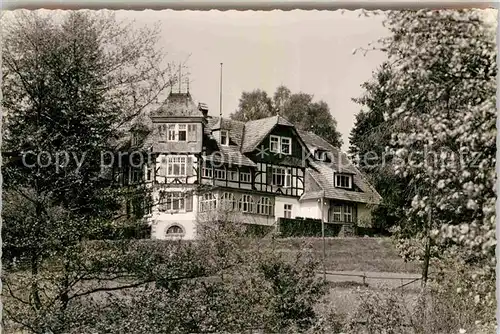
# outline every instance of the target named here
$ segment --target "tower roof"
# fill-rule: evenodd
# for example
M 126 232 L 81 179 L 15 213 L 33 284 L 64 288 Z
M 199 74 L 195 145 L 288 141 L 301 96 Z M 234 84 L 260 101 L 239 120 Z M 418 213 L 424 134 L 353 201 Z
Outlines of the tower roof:
M 171 92 L 163 104 L 154 112 L 151 115 L 152 118 L 157 117 L 199 117 L 204 116 L 200 110 L 193 100 L 189 92 L 185 93 L 175 93 Z

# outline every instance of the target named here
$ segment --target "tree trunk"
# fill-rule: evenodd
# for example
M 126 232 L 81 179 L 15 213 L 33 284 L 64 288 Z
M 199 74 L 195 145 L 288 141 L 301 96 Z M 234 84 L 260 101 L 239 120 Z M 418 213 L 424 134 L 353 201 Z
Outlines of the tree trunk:
M 32 306 L 33 306 L 35 310 L 39 310 L 41 307 L 41 302 L 39 293 L 38 280 L 38 258 L 34 251 L 31 257 L 31 274 L 32 278 L 31 291 Z

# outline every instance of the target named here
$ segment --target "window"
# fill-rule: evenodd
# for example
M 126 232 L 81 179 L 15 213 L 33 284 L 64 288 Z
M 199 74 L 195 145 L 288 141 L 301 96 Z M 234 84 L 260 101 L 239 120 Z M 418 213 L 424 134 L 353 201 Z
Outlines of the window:
M 186 170 L 187 160 L 185 156 L 170 156 L 168 157 L 167 158 L 167 176 L 186 176 Z
M 165 236 L 168 238 L 182 237 L 184 234 L 184 230 L 180 225 L 174 224 L 173 224 L 166 229 Z
M 167 125 L 165 124 L 160 124 L 157 126 L 160 139 L 160 141 L 165 141 L 167 138 L 167 134 L 168 130 L 167 129 Z
M 339 222 L 353 223 L 355 220 L 355 208 L 353 205 L 343 204 L 337 204 L 332 207 L 331 212 L 330 221 Z
M 280 153 L 280 137 L 272 135 L 270 137 L 270 151 L 276 153 Z
M 226 171 L 223 169 L 215 169 L 215 178 L 219 180 L 225 180 L 226 178 Z
M 230 145 L 229 144 L 229 140 L 228 131 L 226 130 L 221 130 L 221 145 L 226 146 Z
M 272 208 L 271 199 L 267 197 L 261 197 L 261 198 L 257 204 L 257 213 L 259 214 L 266 215 L 270 216 L 272 212 Z
M 153 170 L 151 166 L 147 164 L 145 166 L 146 181 L 151 181 L 153 177 Z
M 132 136 L 131 146 L 135 147 L 140 145 L 140 136 L 136 133 L 135 132 Z
M 188 135 L 187 140 L 192 142 L 197 141 L 197 128 L 198 128 L 197 124 L 188 124 Z
M 289 155 L 290 153 L 291 155 L 291 138 L 285 137 L 281 137 L 281 153 Z
M 347 222 L 352 223 L 353 221 L 353 207 L 349 205 L 345 205 L 344 208 L 344 222 Z
M 187 125 L 185 124 L 178 124 L 178 141 L 187 141 Z
M 133 183 L 139 183 L 142 179 L 143 170 L 142 169 L 132 168 L 130 172 L 130 182 Z
M 277 167 L 273 167 L 272 172 L 272 185 L 283 187 L 290 187 L 291 185 L 291 175 L 290 170 L 289 168 Z
M 253 212 L 253 208 L 254 202 L 253 197 L 250 195 L 245 194 L 242 197 L 239 201 L 239 210 L 243 212 Z
M 186 124 L 168 124 L 167 126 L 168 132 L 168 136 L 167 134 L 168 141 L 176 141 L 183 142 L 187 141 L 188 137 L 188 125 Z
M 203 177 L 212 178 L 213 176 L 213 169 L 211 168 L 203 167 L 202 170 L 202 175 Z
M 234 171 L 228 171 L 228 180 L 231 181 L 236 181 L 237 183 L 238 179 L 238 172 Z
M 283 154 L 290 155 L 291 153 L 291 138 L 287 137 L 281 137 L 273 135 L 271 135 L 270 138 L 270 152 Z
M 185 209 L 185 197 L 183 193 L 181 192 L 161 192 L 160 195 L 159 206 L 159 210 L 162 211 L 169 211 L 173 210 L 176 211 L 180 211 Z
M 338 222 L 342 221 L 342 206 L 338 205 L 337 205 L 333 207 L 332 214 L 332 218 L 334 222 Z
M 220 202 L 221 203 L 221 207 L 225 210 L 227 210 L 231 211 L 235 209 L 236 205 L 234 195 L 233 193 L 227 193 L 227 192 L 222 194 Z
M 292 216 L 292 205 L 290 204 L 284 204 L 284 218 L 291 218 Z
M 176 125 L 174 124 L 169 124 L 168 127 L 168 141 L 176 141 Z
M 351 175 L 339 174 L 335 174 L 335 187 L 344 188 L 348 189 L 352 188 L 352 177 Z
M 320 161 L 327 162 L 330 160 L 328 156 L 328 152 L 327 151 L 318 149 L 314 153 L 314 157 L 315 159 Z
M 152 198 L 151 196 L 147 196 L 144 201 L 144 215 L 146 215 L 147 216 L 152 214 L 152 209 L 153 203 Z
M 251 174 L 246 172 L 241 172 L 240 175 L 240 182 L 245 183 L 251 183 Z
M 200 201 L 200 211 L 202 212 L 206 212 L 217 209 L 216 208 L 216 197 L 211 193 L 204 193 Z

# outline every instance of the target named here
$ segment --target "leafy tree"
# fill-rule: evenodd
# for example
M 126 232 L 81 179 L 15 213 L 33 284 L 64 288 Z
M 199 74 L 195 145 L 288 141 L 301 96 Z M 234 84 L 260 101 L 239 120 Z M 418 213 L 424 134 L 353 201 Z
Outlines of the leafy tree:
M 309 258 L 305 252 L 300 252 L 295 261 L 284 260 L 271 239 L 259 239 L 249 240 L 245 235 L 245 226 L 235 217 L 223 215 L 215 217 L 200 217 L 201 236 L 196 242 L 147 240 L 130 242 L 91 241 L 86 243 L 74 264 L 87 266 L 86 277 L 78 282 L 69 297 L 68 306 L 63 313 L 48 297 L 43 312 L 37 313 L 22 302 L 27 294 L 15 289 L 23 286 L 27 277 L 20 275 L 9 280 L 9 287 L 16 290 L 14 301 L 10 294 L 7 300 L 19 322 L 32 332 L 92 333 L 96 332 L 121 333 L 167 332 L 171 333 L 240 332 L 252 329 L 263 329 L 269 332 L 291 333 L 298 328 L 302 332 L 313 327 L 317 316 L 313 307 L 318 299 L 326 292 L 323 281 L 316 275 L 317 263 Z M 45 295 L 50 296 L 58 287 L 44 286 Z
M 273 108 L 272 101 L 265 91 L 264 91 L 258 89 L 251 92 L 243 92 L 239 102 L 238 110 L 230 117 L 237 120 L 246 121 L 257 119 L 264 118 L 273 115 Z
M 394 92 L 389 89 L 389 83 L 392 76 L 392 69 L 388 63 L 384 63 L 374 72 L 372 80 L 366 82 L 361 85 L 364 90 L 362 97 L 352 99 L 363 108 L 356 116 L 355 123 L 350 134 L 350 141 L 349 154 L 363 173 L 368 176 L 372 184 L 382 196 L 382 203 L 373 210 L 373 219 L 376 226 L 387 229 L 400 223 L 404 216 L 404 208 L 409 206 L 415 188 L 408 185 L 410 180 L 396 175 L 394 171 L 394 157 L 385 149 L 390 145 L 392 133 L 396 132 L 401 125 L 400 123 L 389 119 L 384 119 L 384 115 L 397 108 L 398 100 Z
M 292 94 L 290 90 L 284 86 L 279 86 L 271 99 L 266 92 L 259 90 L 255 90 L 252 92 L 243 92 L 240 101 L 238 108 L 230 117 L 236 120 L 246 121 L 273 116 L 278 113 L 286 118 L 301 130 L 311 131 L 324 138 L 331 144 L 337 147 L 342 145 L 341 133 L 336 130 L 337 123 L 331 114 L 328 106 L 325 101 L 313 102 L 313 95 L 302 93 L 298 93 Z
M 394 76 L 389 83 L 391 91 L 398 92 L 399 106 L 389 117 L 405 124 L 392 138 L 392 151 L 406 163 L 395 166 L 396 173 L 418 183 L 417 192 L 406 212 L 407 223 L 419 228 L 413 236 L 421 239 L 424 246 L 424 279 L 426 274 L 432 244 L 443 246 L 450 250 L 448 255 L 458 257 L 471 276 L 468 286 L 472 302 L 483 303 L 487 307 L 491 307 L 494 301 L 495 245 L 495 177 L 496 131 L 495 125 L 496 107 L 496 58 L 494 29 L 484 21 L 484 12 L 476 10 L 420 10 L 389 13 L 387 22 L 392 35 L 383 44 L 394 66 Z M 487 320 L 492 322 L 493 314 L 489 313 Z
M 125 135 L 132 121 L 148 107 L 170 83 L 168 66 L 160 66 L 161 54 L 154 48 L 158 35 L 155 30 L 147 29 L 137 31 L 116 21 L 111 14 L 98 15 L 87 12 L 73 12 L 63 15 L 58 22 L 53 17 L 34 12 L 18 12 L 3 17 L 3 106 L 5 114 L 4 150 L 9 152 L 3 168 L 4 184 L 3 239 L 4 259 L 11 260 L 16 257 L 26 261 L 20 269 L 25 272 L 24 290 L 30 292 L 28 297 L 22 300 L 30 305 L 38 321 L 46 316 L 49 309 L 55 305 L 63 312 L 75 295 L 74 286 L 95 271 L 80 258 L 84 252 L 82 241 L 98 237 L 110 222 L 117 222 L 123 215 L 120 210 L 123 200 L 142 195 L 138 192 L 131 195 L 113 186 L 113 181 L 107 177 L 101 161 L 101 154 L 117 151 L 116 142 Z M 4 309 L 7 315 L 22 322 L 23 317 L 17 317 L 15 311 L 7 304 Z M 55 288 L 51 295 L 44 294 L 47 285 Z M 8 290 L 15 300 L 16 291 Z M 45 326 L 39 325 L 39 331 L 45 332 Z

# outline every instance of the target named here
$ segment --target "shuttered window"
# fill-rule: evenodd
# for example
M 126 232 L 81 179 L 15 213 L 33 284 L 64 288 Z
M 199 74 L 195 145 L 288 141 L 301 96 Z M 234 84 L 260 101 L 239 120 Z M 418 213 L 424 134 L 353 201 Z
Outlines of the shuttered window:
M 197 124 L 188 124 L 188 133 L 187 137 L 189 142 L 193 142 L 197 141 Z

